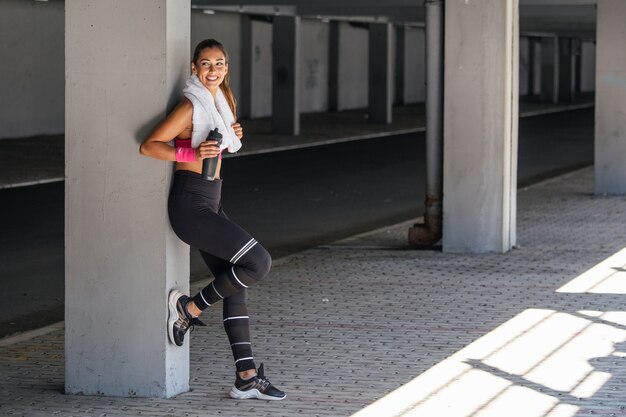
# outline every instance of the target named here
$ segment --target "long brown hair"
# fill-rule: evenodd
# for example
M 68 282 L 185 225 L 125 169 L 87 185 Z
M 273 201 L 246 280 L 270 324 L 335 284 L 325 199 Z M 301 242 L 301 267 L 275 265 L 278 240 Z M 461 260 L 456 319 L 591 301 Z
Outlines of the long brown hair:
M 199 56 L 203 49 L 212 48 L 217 48 L 224 54 L 227 64 L 229 61 L 228 53 L 222 43 L 214 39 L 205 39 L 198 44 L 195 48 L 192 61 L 197 67 L 198 65 Z M 229 81 L 230 75 L 230 71 L 228 71 L 220 87 L 225 97 L 234 116 L 235 121 L 237 120 L 236 101 L 233 93 L 230 87 Z

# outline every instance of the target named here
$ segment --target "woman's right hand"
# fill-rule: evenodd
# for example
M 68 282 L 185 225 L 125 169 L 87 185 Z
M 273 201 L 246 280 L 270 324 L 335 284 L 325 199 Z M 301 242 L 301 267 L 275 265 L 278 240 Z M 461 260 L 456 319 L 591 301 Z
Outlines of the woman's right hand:
M 201 160 L 218 156 L 220 153 L 220 148 L 217 141 L 213 140 L 208 140 L 201 143 L 196 150 L 196 159 Z

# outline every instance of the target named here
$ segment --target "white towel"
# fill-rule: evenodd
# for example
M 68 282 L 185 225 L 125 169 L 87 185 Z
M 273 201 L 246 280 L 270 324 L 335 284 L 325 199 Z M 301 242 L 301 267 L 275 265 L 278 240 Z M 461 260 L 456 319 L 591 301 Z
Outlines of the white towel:
M 228 148 L 229 153 L 237 152 L 242 146 L 241 142 L 233 130 L 234 116 L 222 91 L 219 87 L 215 99 L 208 89 L 200 82 L 196 75 L 192 75 L 186 82 L 183 92 L 184 96 L 190 100 L 193 105 L 192 122 L 193 127 L 192 132 L 192 147 L 197 148 L 207 137 L 210 131 L 216 127 L 223 136 L 221 150 Z

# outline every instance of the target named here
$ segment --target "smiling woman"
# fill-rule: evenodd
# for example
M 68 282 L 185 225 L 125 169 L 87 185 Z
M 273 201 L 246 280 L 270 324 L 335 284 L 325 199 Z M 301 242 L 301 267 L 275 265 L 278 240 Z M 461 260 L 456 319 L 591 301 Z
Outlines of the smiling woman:
M 223 300 L 223 323 L 230 342 L 236 368 L 235 384 L 230 391 L 230 396 L 237 399 L 255 398 L 269 400 L 285 399 L 285 394 L 273 386 L 264 376 L 263 365 L 256 368 L 251 346 L 247 305 L 247 288 L 264 278 L 270 270 L 271 258 L 267 250 L 245 231 L 227 217 L 221 205 L 221 155 L 223 151 L 236 152 L 241 146 L 242 128 L 236 121 L 236 103 L 228 82 L 228 55 L 222 44 L 212 38 L 199 43 L 194 52 L 191 67 L 192 76 L 187 80 L 180 103 L 141 144 L 140 154 L 163 160 L 176 161 L 176 169 L 168 202 L 168 213 L 173 230 L 182 241 L 198 249 L 215 279 L 193 297 L 186 296 L 176 289 L 172 289 L 167 300 L 169 312 L 167 327 L 170 341 L 177 346 L 182 346 L 186 332 L 194 325 L 205 325 L 198 318 L 205 309 Z M 215 175 L 209 179 L 202 174 L 203 159 L 219 157 Z M 221 135 L 221 142 L 206 138 L 216 129 Z M 175 139 L 175 147 L 168 143 Z

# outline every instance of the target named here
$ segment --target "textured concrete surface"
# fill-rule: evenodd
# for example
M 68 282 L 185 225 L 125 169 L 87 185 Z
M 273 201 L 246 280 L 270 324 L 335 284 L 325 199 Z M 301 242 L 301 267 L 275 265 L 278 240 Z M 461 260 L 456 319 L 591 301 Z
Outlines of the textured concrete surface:
M 63 394 L 63 330 L 61 325 L 41 331 L 32 339 L 25 335 L 0 341 L 0 416 L 16 416 L 283 416 L 469 416 L 580 417 L 626 415 L 626 242 L 625 235 L 626 197 L 593 197 L 593 170 L 589 168 L 521 190 L 518 197 L 519 247 L 509 253 L 473 256 L 408 250 L 405 245 L 408 222 L 283 258 L 276 263 L 269 277 L 250 291 L 251 319 L 257 362 L 265 362 L 268 377 L 289 395 L 284 402 L 234 401 L 227 397 L 233 378 L 233 368 L 219 308 L 205 315 L 210 325 L 191 334 L 191 391 L 169 400 L 158 399 L 73 396 Z

